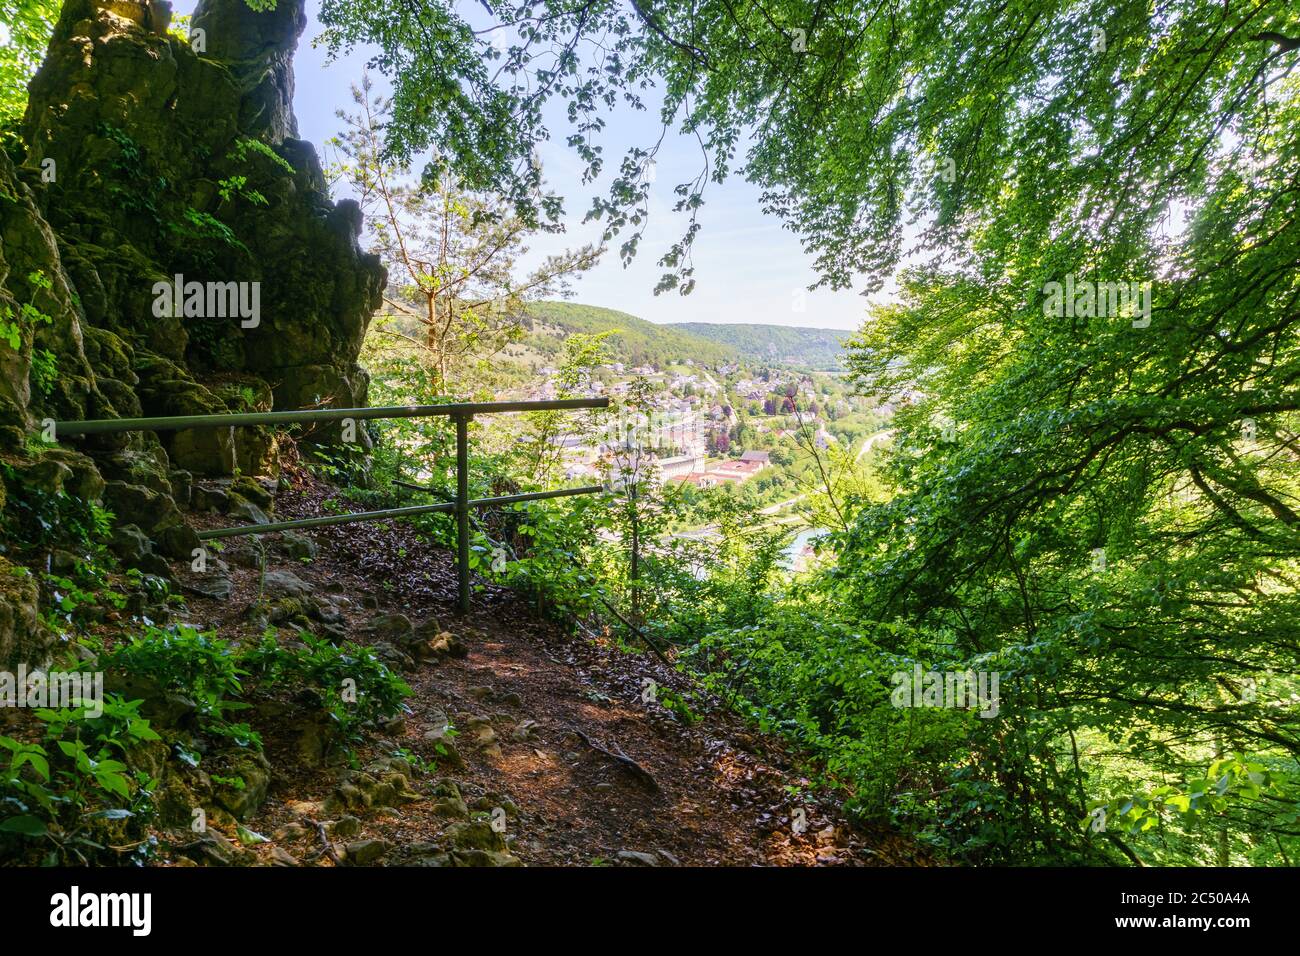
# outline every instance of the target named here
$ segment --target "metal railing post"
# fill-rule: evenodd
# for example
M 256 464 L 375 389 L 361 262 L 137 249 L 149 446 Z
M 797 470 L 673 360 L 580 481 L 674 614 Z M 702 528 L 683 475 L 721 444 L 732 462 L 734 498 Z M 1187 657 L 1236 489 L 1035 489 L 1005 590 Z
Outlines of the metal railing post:
M 456 503 L 458 594 L 458 609 L 462 614 L 470 609 L 469 524 L 468 459 L 468 425 L 471 415 L 458 413 L 454 418 L 456 425 L 457 492 Z
M 207 529 L 197 532 L 200 541 L 364 521 L 378 521 L 432 513 L 454 513 L 456 517 L 457 607 L 462 614 L 470 609 L 470 546 L 469 513 L 471 508 L 499 507 L 522 502 L 602 492 L 602 487 L 594 486 L 469 499 L 468 424 L 476 414 L 609 408 L 610 400 L 604 397 L 532 401 L 488 402 L 363 408 L 359 409 L 316 408 L 286 411 L 54 422 L 56 438 L 142 431 L 177 431 L 198 428 L 229 428 L 261 425 L 274 427 L 302 423 L 450 416 L 456 423 L 456 499 L 435 504 L 329 515 L 272 523 Z M 397 482 L 401 485 L 447 497 L 433 489 Z

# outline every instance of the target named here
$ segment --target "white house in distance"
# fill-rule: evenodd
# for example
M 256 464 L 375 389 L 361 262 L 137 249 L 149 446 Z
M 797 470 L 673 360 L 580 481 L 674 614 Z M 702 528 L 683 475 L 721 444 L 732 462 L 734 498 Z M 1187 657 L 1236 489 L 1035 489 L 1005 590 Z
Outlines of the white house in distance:
M 705 469 L 705 460 L 702 455 L 688 454 L 660 459 L 659 463 L 664 480 L 677 479 L 683 479 L 694 473 L 703 473 Z

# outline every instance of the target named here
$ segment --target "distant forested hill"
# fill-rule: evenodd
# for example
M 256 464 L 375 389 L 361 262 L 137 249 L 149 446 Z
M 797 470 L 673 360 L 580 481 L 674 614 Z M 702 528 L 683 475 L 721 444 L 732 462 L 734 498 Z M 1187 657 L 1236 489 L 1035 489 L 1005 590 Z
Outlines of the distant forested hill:
M 559 352 L 566 332 L 592 333 L 613 332 L 608 341 L 610 352 L 618 360 L 634 365 L 676 362 L 686 358 L 712 364 L 737 360 L 736 350 L 667 325 L 659 325 L 626 313 L 604 308 L 566 302 L 546 301 L 529 305 L 529 313 L 535 324 L 527 343 L 542 352 Z
M 697 323 L 674 323 L 667 326 L 728 347 L 738 352 L 748 361 L 763 361 L 780 364 L 818 368 L 834 368 L 840 365 L 842 358 L 842 343 L 852 333 L 841 330 L 785 327 L 761 324 Z
M 565 332 L 595 333 L 613 331 L 609 340 L 611 352 L 620 360 L 634 365 L 676 362 L 687 358 L 711 364 L 734 361 L 749 363 L 764 362 L 821 368 L 836 367 L 839 363 L 842 341 L 850 333 L 832 330 L 787 328 L 767 325 L 692 323 L 657 324 L 617 310 L 566 302 L 546 301 L 529 305 L 529 316 L 532 327 L 526 344 L 543 354 L 556 354 L 561 349 Z

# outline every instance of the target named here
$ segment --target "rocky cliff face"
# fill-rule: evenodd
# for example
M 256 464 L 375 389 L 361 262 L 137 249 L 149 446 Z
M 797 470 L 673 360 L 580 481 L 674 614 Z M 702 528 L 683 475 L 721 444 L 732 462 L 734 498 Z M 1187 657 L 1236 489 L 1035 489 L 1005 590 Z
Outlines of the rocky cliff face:
M 305 22 L 302 0 L 282 1 L 274 12 L 254 13 L 240 0 L 205 0 L 194 14 L 193 30 L 203 32 L 202 52 L 152 28 L 148 5 L 130 0 L 68 0 L 56 29 L 48 58 L 34 79 L 23 134 L 29 148 L 23 171 L 54 170 L 54 180 L 34 191 L 41 210 L 58 240 L 60 259 L 74 292 L 77 324 L 104 331 L 85 355 L 94 374 L 60 387 L 45 411 L 61 417 L 97 416 L 108 410 L 93 389 L 100 376 L 127 385 L 99 389 L 120 414 L 134 413 L 132 394 L 144 415 L 192 414 L 247 407 L 299 408 L 321 403 L 342 406 L 364 404 L 367 381 L 355 361 L 370 316 L 377 307 L 385 276 L 377 260 L 358 250 L 359 211 L 353 202 L 331 203 L 314 147 L 294 137 L 291 58 Z M 253 435 L 231 443 L 211 434 L 164 436 L 173 465 L 201 473 L 263 472 L 274 466 L 271 449 Z M 219 300 L 158 308 L 160 283 L 176 286 L 178 274 L 185 285 L 219 286 Z M 220 316 L 230 282 L 238 284 L 245 311 Z M 66 328 L 41 330 L 52 345 L 67 341 Z
M 368 381 L 355 360 L 386 279 L 382 266 L 359 249 L 360 213 L 354 202 L 331 202 L 313 146 L 296 138 L 291 59 L 305 23 L 303 0 L 280 0 L 275 11 L 255 14 L 242 0 L 203 0 L 193 18 L 190 42 L 166 33 L 167 4 L 134 0 L 67 0 L 45 61 L 32 82 L 22 132 L 27 151 L 17 166 L 0 153 L 0 443 L 11 493 L 28 469 L 56 459 L 59 467 L 42 472 L 42 494 L 88 488 L 146 531 L 163 550 L 185 557 L 193 540 L 176 509 L 186 505 L 190 475 L 274 474 L 278 468 L 274 435 L 252 428 L 60 440 L 56 449 L 33 451 L 41 421 L 363 405 Z M 30 615 L 0 611 L 0 661 L 16 654 Z

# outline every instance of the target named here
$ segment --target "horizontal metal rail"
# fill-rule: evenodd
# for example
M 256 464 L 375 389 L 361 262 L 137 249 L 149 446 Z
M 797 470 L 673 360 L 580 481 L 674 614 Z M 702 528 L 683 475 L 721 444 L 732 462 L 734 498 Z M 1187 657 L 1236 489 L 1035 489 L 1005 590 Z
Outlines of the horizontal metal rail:
M 476 415 L 500 413 L 608 408 L 609 398 L 503 402 L 464 403 L 348 409 L 310 409 L 286 411 L 61 422 L 55 422 L 55 438 L 140 431 L 173 431 L 197 428 L 225 428 L 306 423 L 447 416 L 455 421 L 457 441 L 456 497 L 451 501 L 433 504 L 206 530 L 198 533 L 200 541 L 357 522 L 383 520 L 432 513 L 455 513 L 457 530 L 458 607 L 463 612 L 470 608 L 469 509 L 499 506 L 519 502 L 602 492 L 600 485 L 475 499 L 468 497 L 468 422 Z M 399 481 L 404 486 L 433 491 Z
M 562 399 L 558 400 L 379 407 L 354 409 L 315 409 L 286 411 L 61 422 L 55 423 L 55 437 L 82 435 L 107 434 L 134 431 L 171 431 L 195 428 L 208 428 L 363 420 L 445 416 L 457 417 L 510 412 L 542 411 L 608 407 L 609 399 Z
M 357 522 L 386 520 L 429 513 L 454 513 L 457 506 L 455 499 L 435 504 L 403 507 L 369 512 L 349 513 L 270 523 L 212 529 L 199 532 L 198 537 L 202 540 L 271 533 L 281 531 Z M 602 486 L 587 486 L 576 488 L 551 490 L 468 500 L 467 505 L 470 509 L 494 507 L 519 502 L 598 493 L 603 491 Z M 432 493 L 433 489 L 394 482 L 405 486 Z
M 199 540 L 207 540 L 241 536 L 267 534 L 281 531 L 358 522 L 382 520 L 432 513 L 455 511 L 456 503 L 452 501 L 431 505 L 413 506 L 369 512 L 349 513 L 271 523 L 217 528 L 198 532 Z

